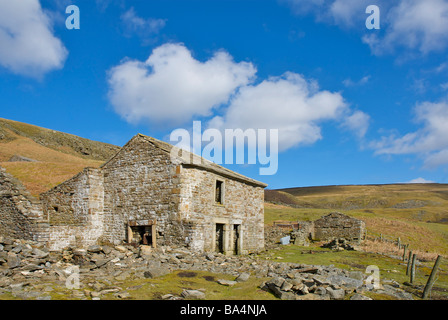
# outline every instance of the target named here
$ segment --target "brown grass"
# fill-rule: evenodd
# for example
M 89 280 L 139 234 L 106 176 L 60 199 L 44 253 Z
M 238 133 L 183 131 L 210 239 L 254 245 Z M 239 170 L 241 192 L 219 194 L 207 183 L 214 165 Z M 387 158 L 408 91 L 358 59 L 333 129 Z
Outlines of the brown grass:
M 363 251 L 372 253 L 376 253 L 396 256 L 401 257 L 403 256 L 404 249 L 398 249 L 398 245 L 393 243 L 377 240 L 365 240 L 360 247 Z M 435 261 L 439 253 L 432 252 L 428 252 L 414 249 L 412 252 L 415 253 L 420 261 Z M 408 258 L 409 249 L 407 250 L 406 259 Z
M 4 167 L 6 171 L 22 182 L 32 195 L 36 196 L 41 193 L 70 178 L 87 167 L 98 167 L 104 162 L 102 161 L 85 159 L 80 157 L 51 149 L 38 144 L 31 139 L 15 135 L 15 140 L 0 144 L 0 166 Z M 39 161 L 37 162 L 8 162 L 9 159 L 16 154 L 29 158 Z
M 388 239 L 394 241 L 400 238 L 401 244 L 409 244 L 410 248 L 418 248 L 422 252 L 436 252 L 446 253 L 446 238 L 439 232 L 435 231 L 428 227 L 430 224 L 423 226 L 417 224 L 417 222 L 393 219 L 381 218 L 383 217 L 367 218 L 361 218 L 366 222 L 366 226 L 370 234 L 377 236 L 381 234 L 388 235 Z

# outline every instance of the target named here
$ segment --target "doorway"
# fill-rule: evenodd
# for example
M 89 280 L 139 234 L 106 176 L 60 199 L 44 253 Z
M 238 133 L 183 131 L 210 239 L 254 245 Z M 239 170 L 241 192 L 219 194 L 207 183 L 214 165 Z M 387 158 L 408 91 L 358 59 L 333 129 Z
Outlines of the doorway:
M 141 245 L 147 246 L 156 247 L 156 228 L 155 221 L 142 220 L 144 221 L 129 221 L 128 228 L 128 243 L 132 245 L 137 247 Z
M 237 224 L 234 224 L 233 227 L 233 238 L 232 236 L 233 242 L 233 247 L 232 245 L 233 250 L 233 254 L 238 255 L 239 255 L 241 251 L 240 242 L 241 225 Z
M 215 235 L 215 251 L 219 253 L 224 253 L 224 224 L 218 224 L 217 222 L 216 226 Z
M 133 242 L 139 245 L 148 245 L 152 246 L 152 231 L 150 226 L 136 226 L 131 228 L 133 234 L 132 237 L 134 241 Z

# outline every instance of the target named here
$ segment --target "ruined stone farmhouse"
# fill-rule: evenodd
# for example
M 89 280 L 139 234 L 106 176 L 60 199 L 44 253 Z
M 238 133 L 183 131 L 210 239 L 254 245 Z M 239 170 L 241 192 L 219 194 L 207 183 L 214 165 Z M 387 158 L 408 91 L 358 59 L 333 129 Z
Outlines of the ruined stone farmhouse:
M 332 212 L 314 221 L 298 221 L 297 228 L 294 232 L 295 243 L 301 245 L 307 245 L 309 240 L 318 241 L 326 241 L 336 239 L 343 239 L 354 242 L 359 242 L 365 239 L 366 235 L 366 231 L 365 222 L 363 221 L 338 212 Z
M 313 238 L 319 240 L 329 240 L 333 239 L 342 238 L 351 241 L 360 241 L 365 239 L 366 234 L 366 230 L 364 221 L 360 220 L 338 212 L 333 212 L 324 216 L 319 219 L 314 221 L 313 225 Z
M 264 249 L 264 192 L 265 184 L 241 175 L 188 152 L 181 153 L 170 144 L 139 134 L 131 139 L 117 154 L 99 168 L 87 168 L 75 176 L 50 190 L 40 195 L 40 212 L 34 214 L 38 219 L 38 224 L 34 223 L 31 232 L 33 238 L 46 243 L 51 249 L 59 249 L 69 246 L 85 247 L 100 243 L 126 243 L 156 247 L 160 245 L 179 246 L 187 247 L 194 251 L 212 251 L 227 254 L 244 254 Z

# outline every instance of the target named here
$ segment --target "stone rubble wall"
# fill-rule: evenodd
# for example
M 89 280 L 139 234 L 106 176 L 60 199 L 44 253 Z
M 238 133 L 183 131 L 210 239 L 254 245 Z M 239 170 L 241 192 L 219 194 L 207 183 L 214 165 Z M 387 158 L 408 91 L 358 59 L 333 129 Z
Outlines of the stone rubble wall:
M 101 169 L 86 168 L 81 173 L 41 195 L 44 215 L 48 217 L 49 226 L 48 235 L 48 246 L 53 250 L 58 250 L 72 245 L 81 246 L 88 246 L 96 243 L 102 235 L 104 227 L 103 202 L 104 195 L 103 178 Z
M 39 200 L 31 196 L 24 186 L 20 182 L 5 171 L 5 169 L 0 167 L 0 236 L 12 237 L 33 240 L 40 240 L 45 237 L 46 232 L 45 227 L 45 223 L 42 223 L 42 213 Z

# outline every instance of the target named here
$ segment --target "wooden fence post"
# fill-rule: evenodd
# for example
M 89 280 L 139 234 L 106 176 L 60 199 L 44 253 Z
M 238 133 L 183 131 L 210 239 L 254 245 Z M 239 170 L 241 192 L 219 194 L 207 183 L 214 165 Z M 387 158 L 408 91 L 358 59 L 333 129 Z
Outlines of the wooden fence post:
M 408 260 L 408 262 L 406 271 L 406 275 L 409 275 L 410 273 L 411 262 L 412 254 L 413 254 L 411 250 L 409 253 Z
M 404 249 L 403 254 L 403 258 L 402 256 L 403 261 L 406 261 L 406 255 L 407 249 L 407 245 L 404 245 L 403 248 Z
M 412 263 L 411 268 L 410 281 L 411 285 L 414 281 L 415 275 L 415 268 L 416 254 L 413 254 L 412 257 Z
M 439 254 L 438 256 L 435 263 L 430 275 L 430 276 L 425 286 L 422 296 L 423 299 L 427 299 L 426 298 L 430 292 L 435 281 L 435 277 L 441 260 L 441 256 Z

